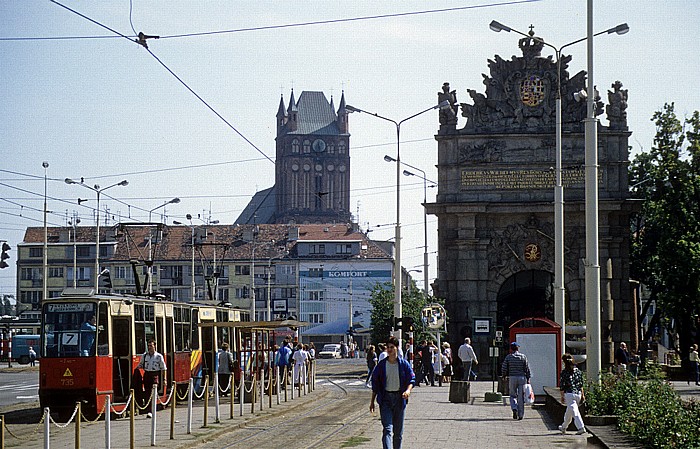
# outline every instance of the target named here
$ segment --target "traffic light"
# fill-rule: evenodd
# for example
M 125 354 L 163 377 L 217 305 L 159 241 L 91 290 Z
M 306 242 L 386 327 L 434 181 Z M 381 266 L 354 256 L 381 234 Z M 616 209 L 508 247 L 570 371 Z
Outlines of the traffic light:
M 11 249 L 10 245 L 6 242 L 2 242 L 2 252 L 0 256 L 0 269 L 3 269 L 9 267 L 9 264 L 5 261 L 10 258 L 10 255 L 6 253 Z
M 112 283 L 109 269 L 105 269 L 100 273 L 100 276 L 102 279 L 100 287 L 111 291 L 112 287 Z
M 414 331 L 414 322 L 412 317 L 404 317 L 403 320 L 403 329 L 410 332 Z
M 392 330 L 394 331 L 402 329 L 403 324 L 402 319 L 401 317 L 394 317 L 393 322 Z

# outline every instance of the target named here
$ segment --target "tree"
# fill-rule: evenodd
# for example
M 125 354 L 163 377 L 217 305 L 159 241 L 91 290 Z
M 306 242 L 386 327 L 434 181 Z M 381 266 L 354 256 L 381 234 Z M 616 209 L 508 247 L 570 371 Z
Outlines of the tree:
M 630 183 L 633 197 L 643 200 L 641 209 L 634 220 L 631 262 L 632 275 L 650 289 L 650 301 L 656 300 L 657 309 L 648 329 L 652 330 L 659 321 L 680 335 L 680 349 L 686 350 L 692 342 L 692 336 L 697 330 L 696 318 L 700 310 L 699 296 L 700 292 L 700 113 L 696 111 L 682 122 L 676 116 L 673 104 L 665 104 L 663 109 L 655 113 L 652 119 L 656 125 L 657 131 L 651 151 L 638 154 L 630 168 Z M 643 309 L 643 316 L 648 308 L 649 302 Z
M 394 315 L 393 310 L 394 291 L 393 287 L 390 283 L 376 284 L 371 293 L 371 297 L 369 300 L 373 307 L 371 315 L 371 323 L 372 327 L 371 340 L 373 344 L 381 342 L 385 342 L 391 333 Z M 414 341 L 418 341 L 429 338 L 429 334 L 424 331 L 421 320 L 421 311 L 429 302 L 441 302 L 434 298 L 430 298 L 427 302 L 422 292 L 416 288 L 414 281 L 412 281 L 411 288 L 403 292 L 402 297 L 402 311 L 403 317 L 412 317 L 415 329 L 414 334 Z M 404 339 L 406 339 L 406 330 L 404 329 Z

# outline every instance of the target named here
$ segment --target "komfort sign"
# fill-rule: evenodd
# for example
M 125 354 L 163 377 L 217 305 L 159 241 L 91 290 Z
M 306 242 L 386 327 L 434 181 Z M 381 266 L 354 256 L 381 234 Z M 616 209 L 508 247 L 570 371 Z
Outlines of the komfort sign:
M 328 277 L 369 277 L 369 273 L 366 271 L 329 271 L 328 273 Z

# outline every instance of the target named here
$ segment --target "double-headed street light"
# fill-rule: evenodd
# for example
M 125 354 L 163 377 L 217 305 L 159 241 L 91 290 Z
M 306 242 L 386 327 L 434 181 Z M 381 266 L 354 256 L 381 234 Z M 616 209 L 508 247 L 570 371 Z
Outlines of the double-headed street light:
M 396 167 L 396 212 L 395 235 L 394 281 L 394 317 L 398 318 L 402 317 L 402 311 L 401 292 L 402 288 L 401 247 L 401 238 L 400 234 L 401 230 L 400 219 L 400 188 L 401 170 L 400 147 L 400 128 L 403 123 L 422 114 L 433 110 L 447 108 L 451 106 L 448 100 L 445 100 L 440 103 L 408 117 L 398 122 L 394 120 L 380 115 L 376 113 L 371 113 L 346 104 L 346 110 L 352 112 L 365 113 L 380 119 L 393 123 L 396 128 L 397 146 Z M 400 328 L 395 333 L 397 338 L 401 341 L 402 333 Z
M 97 184 L 92 187 L 86 184 L 82 180 L 79 182 L 69 178 L 65 178 L 65 184 L 74 184 L 82 186 L 95 192 L 96 194 L 96 246 L 94 282 L 95 289 L 95 293 L 99 293 L 99 278 L 100 272 L 99 268 L 100 246 L 100 226 L 99 222 L 100 210 L 100 196 L 102 192 L 116 186 L 126 186 L 129 184 L 127 180 L 124 180 L 106 187 L 102 188 Z
M 540 38 L 535 36 L 532 31 L 528 34 L 506 26 L 494 20 L 489 25 L 490 29 L 496 32 L 504 31 L 509 32 L 511 31 L 534 40 L 555 50 L 557 69 L 556 109 L 556 134 L 555 141 L 556 145 L 555 158 L 554 217 L 555 239 L 554 287 L 555 295 L 554 307 L 555 311 L 555 321 L 565 329 L 565 297 L 564 274 L 564 199 L 562 179 L 562 128 L 561 105 L 561 53 L 564 48 L 589 39 L 589 49 L 592 42 L 592 38 L 601 34 L 610 34 L 614 33 L 621 35 L 629 31 L 628 25 L 624 23 L 612 28 L 594 34 L 590 31 L 588 36 L 571 42 L 557 48 Z M 597 172 L 593 178 L 594 182 L 593 186 L 589 186 L 589 157 L 587 148 L 586 153 L 586 193 L 590 188 L 597 189 Z M 594 101 L 591 64 L 589 62 L 589 101 Z M 597 226 L 597 216 L 595 221 L 590 223 L 586 219 L 587 237 L 589 233 L 589 226 Z M 561 349 L 565 351 L 565 332 L 562 333 Z M 599 307 L 592 306 L 586 301 L 587 315 L 589 309 L 599 310 Z M 598 356 L 600 352 L 600 335 L 598 331 Z M 588 263 L 594 263 L 598 266 L 597 256 L 594 262 L 589 259 Z M 586 139 L 588 142 L 588 130 Z

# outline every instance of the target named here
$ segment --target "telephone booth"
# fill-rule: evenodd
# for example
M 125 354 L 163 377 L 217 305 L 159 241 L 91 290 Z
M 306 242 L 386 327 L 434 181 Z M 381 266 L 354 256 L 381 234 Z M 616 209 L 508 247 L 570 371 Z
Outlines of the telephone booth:
M 561 342 L 561 326 L 549 319 L 543 318 L 530 317 L 521 319 L 512 324 L 509 329 L 509 341 L 519 343 L 521 352 L 526 355 L 531 370 L 531 383 L 536 396 L 541 396 L 545 394 L 543 386 L 557 386 L 561 369 L 561 357 L 562 353 Z

